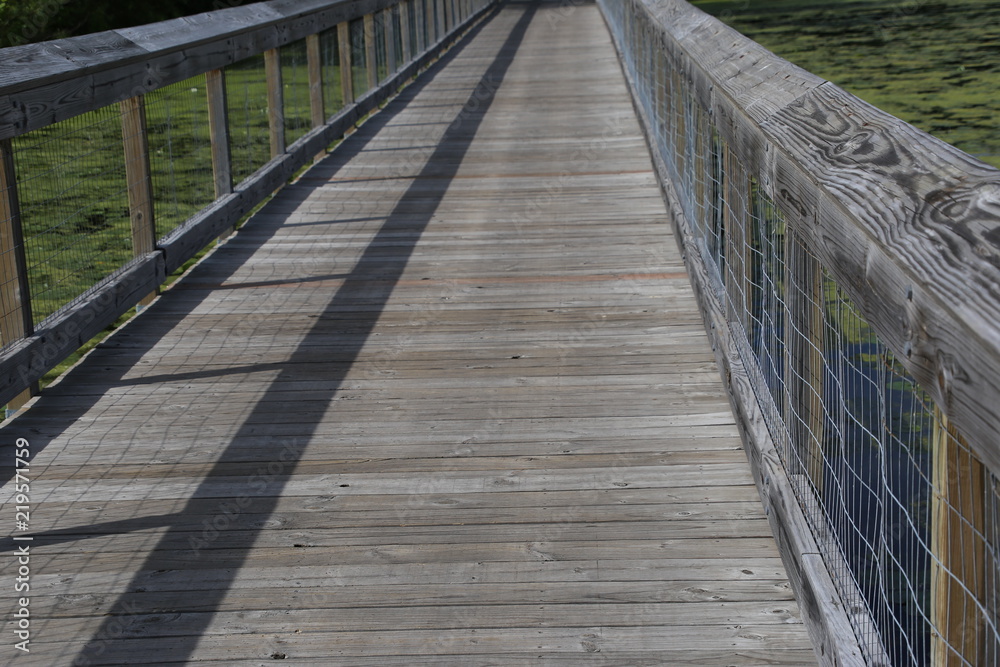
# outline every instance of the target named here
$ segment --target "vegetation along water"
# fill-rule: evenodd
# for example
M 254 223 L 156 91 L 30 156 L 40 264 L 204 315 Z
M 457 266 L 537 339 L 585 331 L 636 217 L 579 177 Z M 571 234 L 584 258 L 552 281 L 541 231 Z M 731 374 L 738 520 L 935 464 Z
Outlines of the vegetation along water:
M 1000 39 L 1000 4 L 994 0 L 821 0 L 696 0 L 694 4 L 781 56 L 814 73 L 833 82 L 874 105 L 946 141 L 996 167 L 1000 167 Z

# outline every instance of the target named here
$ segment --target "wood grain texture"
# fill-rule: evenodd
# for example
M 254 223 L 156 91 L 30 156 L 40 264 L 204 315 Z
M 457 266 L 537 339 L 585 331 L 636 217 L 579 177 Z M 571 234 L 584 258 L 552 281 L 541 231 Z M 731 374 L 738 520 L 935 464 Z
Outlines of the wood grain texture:
M 266 205 L 228 241 L 0 430 L 0 450 L 24 433 L 32 441 L 37 530 L 32 555 L 38 638 L 24 665 L 258 663 L 281 659 L 304 664 L 655 664 L 811 664 L 812 648 L 760 502 L 679 255 L 613 48 L 596 7 L 512 2 Z M 315 155 L 318 134 L 287 149 Z

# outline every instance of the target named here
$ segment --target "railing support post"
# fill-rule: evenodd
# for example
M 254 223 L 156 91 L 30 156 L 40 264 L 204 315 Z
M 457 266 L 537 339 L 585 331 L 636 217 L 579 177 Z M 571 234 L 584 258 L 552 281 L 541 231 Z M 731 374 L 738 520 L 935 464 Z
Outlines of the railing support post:
M 345 107 L 354 103 L 355 99 L 353 87 L 353 78 L 352 49 L 350 27 L 349 23 L 345 21 L 337 25 L 338 44 L 340 59 L 340 73 L 343 103 Z
M 12 144 L 8 138 L 0 141 L 0 344 L 5 345 L 33 334 L 30 292 L 28 278 Z M 38 392 L 38 383 L 35 382 L 8 402 L 6 416 L 10 417 Z
M 396 41 L 396 36 L 394 15 L 395 7 L 388 7 L 382 11 L 383 29 L 383 34 L 385 45 L 386 57 L 387 77 L 395 73 L 397 66 Z
M 324 97 L 322 71 L 322 61 L 320 39 L 319 34 L 311 34 L 306 39 L 307 63 L 309 86 L 311 122 L 313 128 L 319 127 L 325 124 L 326 117 L 324 105 Z
M 401 58 L 403 65 L 407 64 L 413 59 L 413 55 L 411 39 L 411 32 L 409 12 L 410 10 L 410 4 L 409 0 L 402 0 L 399 5 L 400 11 L 401 51 L 402 50 Z
M 984 620 L 976 601 L 985 599 L 986 554 L 984 541 L 985 505 L 984 467 L 973 455 L 942 411 L 936 407 L 933 443 L 933 494 L 931 500 L 931 661 L 933 667 L 982 664 L 979 642 L 983 632 Z
M 217 69 L 206 72 L 206 83 L 211 149 L 214 183 L 214 193 L 216 199 L 229 194 L 233 191 L 227 95 L 224 69 Z
M 788 315 L 785 332 L 787 365 L 786 382 L 788 389 L 788 412 L 785 419 L 792 440 L 789 461 L 797 460 L 802 468 L 790 472 L 805 474 L 814 487 L 817 498 L 823 498 L 823 481 L 824 459 L 822 447 L 825 420 L 823 410 L 823 342 L 824 300 L 822 271 L 818 262 L 805 248 L 790 229 L 785 230 L 785 260 L 786 264 L 785 299 Z
M 122 101 L 120 105 L 127 186 L 131 227 L 133 257 L 141 257 L 153 251 L 156 237 L 153 199 L 148 144 L 148 138 L 144 98 L 140 95 Z M 155 290 L 141 299 L 137 305 L 137 310 L 147 306 L 156 296 Z
M 286 147 L 284 122 L 283 89 L 280 56 L 280 52 L 277 48 L 264 51 L 267 88 L 270 151 L 272 159 L 284 153 Z
M 375 22 L 373 13 L 364 15 L 364 34 L 367 83 L 368 91 L 377 87 L 378 80 L 377 65 L 377 55 L 375 37 Z

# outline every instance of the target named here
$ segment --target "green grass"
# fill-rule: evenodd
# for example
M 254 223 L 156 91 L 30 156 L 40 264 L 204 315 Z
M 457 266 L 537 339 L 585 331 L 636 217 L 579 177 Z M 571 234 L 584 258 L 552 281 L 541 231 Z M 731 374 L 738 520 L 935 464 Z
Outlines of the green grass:
M 746 0 L 695 0 L 695 4 L 779 55 L 836 84 L 872 104 L 989 163 L 1000 168 L 1000 34 L 1000 5 L 992 0 L 903 0 L 892 2 L 873 0 L 772 0 L 765 2 Z

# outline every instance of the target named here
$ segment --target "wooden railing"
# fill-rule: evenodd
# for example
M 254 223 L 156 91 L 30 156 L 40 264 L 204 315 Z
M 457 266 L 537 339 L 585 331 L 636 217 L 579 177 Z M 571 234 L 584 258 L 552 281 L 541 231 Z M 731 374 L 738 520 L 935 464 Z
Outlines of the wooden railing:
M 717 352 L 728 380 L 760 491 L 820 654 L 829 664 L 958 665 L 998 664 L 999 641 L 1000 511 L 1000 172 L 780 58 L 681 0 L 599 0 L 619 49 Z
M 0 397 L 0 403 L 22 404 L 44 374 L 132 307 L 145 303 L 171 273 L 226 231 L 421 70 L 498 0 L 274 0 L 140 27 L 0 50 Z M 249 98 L 260 93 L 266 119 L 258 123 L 248 102 L 242 111 L 226 98 L 240 84 Z M 209 147 L 204 169 L 193 151 L 182 165 L 173 153 L 176 147 L 197 143 L 204 134 Z M 283 82 L 283 55 L 305 53 L 304 76 Z M 188 214 L 164 226 L 169 199 L 183 199 Z M 180 171 L 190 172 L 183 186 L 155 187 Z M 188 90 L 199 95 L 192 101 L 157 102 L 169 90 L 175 99 Z M 171 109 L 180 105 L 187 109 L 183 125 Z M 90 152 L 103 158 L 94 166 L 83 166 Z M 165 105 L 152 121 L 149 104 Z M 309 101 L 293 109 L 292 96 Z M 236 147 L 235 129 L 246 143 Z M 166 148 L 151 149 L 151 137 Z M 236 114 L 244 127 L 233 127 Z

